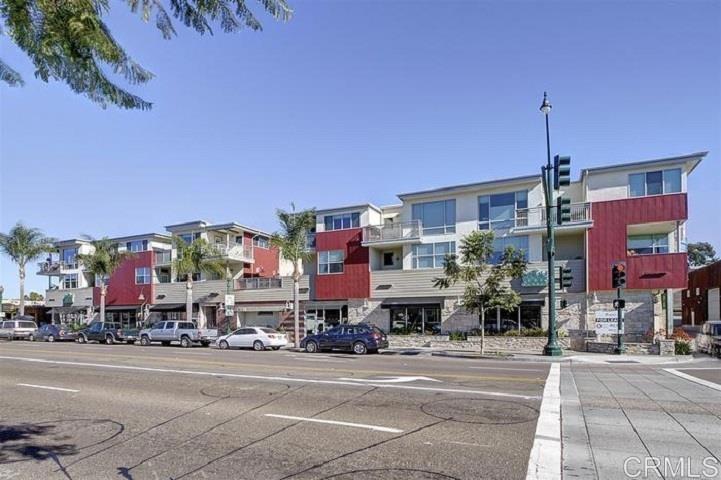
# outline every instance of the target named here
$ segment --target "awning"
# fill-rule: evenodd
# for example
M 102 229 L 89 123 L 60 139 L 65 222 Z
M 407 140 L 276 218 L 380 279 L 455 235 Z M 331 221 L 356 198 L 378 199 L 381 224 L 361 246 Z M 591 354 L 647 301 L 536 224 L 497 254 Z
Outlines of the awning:
M 346 301 L 305 301 L 302 306 L 305 310 L 318 309 L 340 309 L 343 307 L 347 306 L 348 302 Z
M 71 306 L 67 307 L 53 307 L 50 309 L 50 313 L 60 314 L 64 314 L 82 312 L 86 312 L 89 307 L 79 306 Z
M 168 304 L 157 304 L 149 306 L 149 310 L 154 311 L 183 311 L 186 309 L 186 305 L 182 303 L 170 303 Z
M 106 306 L 104 311 L 137 311 L 140 307 L 140 305 L 135 306 L 133 305 L 119 306 L 114 305 L 110 306 Z M 99 312 L 99 307 L 97 309 Z
M 381 308 L 387 308 L 397 306 L 414 306 L 437 305 L 441 305 L 444 299 L 445 298 L 433 297 L 427 297 L 425 298 L 401 298 L 385 299 L 381 304 Z

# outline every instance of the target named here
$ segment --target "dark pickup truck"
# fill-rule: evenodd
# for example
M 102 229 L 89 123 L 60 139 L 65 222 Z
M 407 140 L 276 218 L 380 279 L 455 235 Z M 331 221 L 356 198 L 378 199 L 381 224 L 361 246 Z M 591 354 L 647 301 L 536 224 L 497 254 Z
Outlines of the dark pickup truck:
M 138 329 L 133 329 L 123 328 L 119 323 L 107 322 L 92 322 L 89 327 L 78 332 L 77 342 L 82 343 L 86 343 L 90 341 L 94 341 L 103 342 L 107 344 L 122 343 L 134 344 L 138 337 Z

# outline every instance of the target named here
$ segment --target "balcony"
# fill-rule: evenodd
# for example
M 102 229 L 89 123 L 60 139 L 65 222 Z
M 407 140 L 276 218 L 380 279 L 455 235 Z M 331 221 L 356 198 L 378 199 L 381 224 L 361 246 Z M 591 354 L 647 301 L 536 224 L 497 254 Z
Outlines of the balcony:
M 67 264 L 64 262 L 55 260 L 55 261 L 46 262 L 42 262 L 38 263 L 39 269 L 37 273 L 39 275 L 55 276 L 59 276 L 65 274 L 68 270 L 77 269 L 78 265 L 77 263 L 73 264 Z
M 515 225 L 510 229 L 516 233 L 545 230 L 546 226 L 546 206 L 535 207 L 516 210 Z M 585 229 L 593 226 L 593 221 L 591 217 L 591 203 L 576 203 L 570 205 L 570 221 L 560 226 L 556 225 L 557 217 L 557 211 L 554 206 L 551 210 L 551 221 L 555 223 L 557 229 Z
M 171 251 L 167 250 L 168 251 L 154 251 L 154 265 L 167 265 L 171 264 L 172 260 L 172 256 Z
M 316 247 L 316 233 L 308 233 L 306 236 L 306 249 L 309 251 L 315 251 Z
M 236 290 L 254 290 L 265 289 L 282 288 L 282 278 L 272 278 L 254 277 L 252 278 L 243 278 L 236 280 Z
M 254 256 L 253 247 L 250 245 L 239 245 L 241 244 L 230 245 L 216 244 L 214 247 L 219 257 L 225 260 L 247 263 L 254 263 Z
M 376 226 L 367 226 L 363 227 L 363 246 L 395 246 L 410 243 L 415 243 L 421 238 L 422 228 L 420 219 L 407 222 L 392 223 Z

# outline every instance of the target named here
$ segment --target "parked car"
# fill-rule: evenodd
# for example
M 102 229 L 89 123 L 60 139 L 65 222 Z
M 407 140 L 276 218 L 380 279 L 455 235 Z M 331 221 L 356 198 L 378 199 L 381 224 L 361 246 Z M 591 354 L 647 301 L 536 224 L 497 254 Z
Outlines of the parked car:
M 134 344 L 138 337 L 138 329 L 122 328 L 121 324 L 113 322 L 92 322 L 89 327 L 78 332 L 76 340 L 80 343 L 86 343 L 92 341 L 103 342 L 110 345 L 116 343 L 123 343 Z
M 253 327 L 240 328 L 231 333 L 218 338 L 216 344 L 220 349 L 239 348 L 252 348 L 257 351 L 265 350 L 267 347 L 276 350 L 287 345 L 288 341 L 286 335 L 271 328 Z
M 368 352 L 376 352 L 380 349 L 388 348 L 388 342 L 386 334 L 379 328 L 375 325 L 365 324 L 359 324 L 338 326 L 321 333 L 305 337 L 301 342 L 300 346 L 310 353 L 314 353 L 319 351 L 340 350 L 346 350 L 351 351 L 357 354 L 365 354 Z
M 53 324 L 43 324 L 31 336 L 30 340 L 45 341 L 49 342 L 60 341 L 76 341 L 78 337 L 78 333 L 69 331 L 65 326 Z
M 27 316 L 18 316 L 13 319 L 3 321 L 0 326 L 0 338 L 4 338 L 8 340 L 21 339 L 30 339 L 34 334 L 37 329 L 37 325 L 35 322 L 33 317 Z
M 701 352 L 710 353 L 708 354 L 714 353 L 713 351 L 714 345 L 721 343 L 721 320 L 717 320 L 713 321 L 708 321 L 703 324 L 700 331 L 696 337 L 696 349 Z
M 139 333 L 140 345 L 147 346 L 154 342 L 159 342 L 163 345 L 169 345 L 173 342 L 178 342 L 182 347 L 187 348 L 197 344 L 207 346 L 214 342 L 217 337 L 217 330 L 213 329 L 199 329 L 193 322 L 179 321 L 164 321 L 155 323 L 152 327 L 141 330 Z

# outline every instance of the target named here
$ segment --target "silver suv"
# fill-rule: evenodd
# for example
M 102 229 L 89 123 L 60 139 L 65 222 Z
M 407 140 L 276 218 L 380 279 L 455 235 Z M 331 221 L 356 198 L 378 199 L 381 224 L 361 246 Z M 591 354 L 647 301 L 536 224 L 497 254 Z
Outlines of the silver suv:
M 154 342 L 158 342 L 164 345 L 169 345 L 173 342 L 177 342 L 183 347 L 188 348 L 195 344 L 199 344 L 207 346 L 214 342 L 217 337 L 217 330 L 211 329 L 198 329 L 193 322 L 177 321 L 164 321 L 156 323 L 149 328 L 144 329 L 139 332 L 140 345 L 147 346 Z
M 11 320 L 6 320 L 1 323 L 0 328 L 0 338 L 4 338 L 9 340 L 20 339 L 28 339 L 33 337 L 38 327 L 34 321 L 30 320 L 24 320 L 15 319 Z

